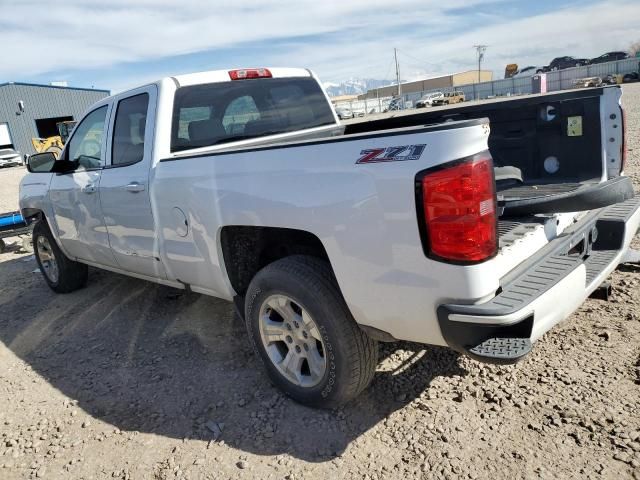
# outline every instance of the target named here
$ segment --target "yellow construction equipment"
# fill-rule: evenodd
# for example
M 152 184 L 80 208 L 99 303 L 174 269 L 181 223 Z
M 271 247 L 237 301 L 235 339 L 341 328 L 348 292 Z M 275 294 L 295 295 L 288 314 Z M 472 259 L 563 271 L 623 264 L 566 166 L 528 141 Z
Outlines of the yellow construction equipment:
M 37 153 L 48 152 L 53 152 L 57 159 L 60 155 L 66 142 L 77 122 L 73 121 L 64 121 L 56 124 L 59 134 L 60 135 L 53 136 L 46 138 L 32 138 L 32 145 Z
M 508 64 L 505 69 L 505 72 L 504 79 L 511 78 L 518 72 L 518 65 L 516 64 Z

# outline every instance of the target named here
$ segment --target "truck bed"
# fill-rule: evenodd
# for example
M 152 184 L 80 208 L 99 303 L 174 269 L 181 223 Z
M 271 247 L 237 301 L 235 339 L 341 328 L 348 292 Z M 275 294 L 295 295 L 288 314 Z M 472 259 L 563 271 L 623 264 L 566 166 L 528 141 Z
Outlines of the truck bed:
M 604 112 L 605 105 L 616 105 L 620 95 L 619 90 L 614 87 L 589 89 L 553 94 L 529 96 L 485 103 L 473 103 L 460 106 L 434 109 L 368 121 L 349 123 L 345 129 L 344 135 L 388 129 L 476 118 L 489 118 L 491 128 L 489 147 L 496 167 L 514 167 L 522 173 L 522 182 L 498 185 L 498 195 L 505 203 L 560 195 L 567 197 L 586 185 L 594 185 L 619 175 L 622 165 L 620 150 L 622 139 L 622 120 L 619 112 Z M 603 146 L 603 129 L 611 129 L 612 133 Z M 557 160 L 557 171 L 544 165 L 547 160 L 553 164 Z M 601 101 L 606 94 L 612 97 L 608 102 Z M 604 150 L 609 158 L 605 160 L 602 155 Z

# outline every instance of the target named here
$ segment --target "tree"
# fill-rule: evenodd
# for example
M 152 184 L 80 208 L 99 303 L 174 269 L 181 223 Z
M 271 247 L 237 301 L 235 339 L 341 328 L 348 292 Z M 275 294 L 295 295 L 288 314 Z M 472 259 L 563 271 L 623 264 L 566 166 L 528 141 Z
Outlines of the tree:
M 631 44 L 629 48 L 629 54 L 632 56 L 638 56 L 640 53 L 640 40 Z

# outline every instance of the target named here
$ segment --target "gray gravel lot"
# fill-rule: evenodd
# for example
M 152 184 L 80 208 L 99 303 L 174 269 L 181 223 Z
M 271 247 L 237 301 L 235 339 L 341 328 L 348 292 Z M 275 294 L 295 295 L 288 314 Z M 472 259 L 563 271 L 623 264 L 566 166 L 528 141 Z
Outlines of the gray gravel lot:
M 543 337 L 530 357 L 516 366 L 485 366 L 446 349 L 407 343 L 385 345 L 373 386 L 352 404 L 335 411 L 315 411 L 291 402 L 270 385 L 246 342 L 243 326 L 235 320 L 230 303 L 194 294 L 177 294 L 174 290 L 106 272 L 91 270 L 88 288 L 68 295 L 56 295 L 47 288 L 32 257 L 15 248 L 0 258 L 0 478 L 92 479 L 343 478 L 482 478 L 501 479 L 640 478 L 640 268 L 622 267 L 611 276 L 615 291 L 611 302 L 589 300 L 568 320 Z M 628 172 L 640 190 L 640 83 L 623 87 L 628 126 Z M 17 183 L 24 169 L 0 170 L 0 212 L 17 207 Z

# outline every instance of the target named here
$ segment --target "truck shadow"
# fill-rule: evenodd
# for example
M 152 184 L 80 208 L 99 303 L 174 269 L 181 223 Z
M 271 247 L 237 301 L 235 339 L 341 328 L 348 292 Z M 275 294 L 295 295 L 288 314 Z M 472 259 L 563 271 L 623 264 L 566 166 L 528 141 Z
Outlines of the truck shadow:
M 371 387 L 352 403 L 338 410 L 325 411 L 306 408 L 287 398 L 269 383 L 247 341 L 242 323 L 235 317 L 231 304 L 221 300 L 175 290 L 107 272 L 92 270 L 87 288 L 69 295 L 56 295 L 48 289 L 39 273 L 31 273 L 36 267 L 35 261 L 17 258 L 0 263 L 0 341 L 54 387 L 73 400 L 90 415 L 122 430 L 156 434 L 178 439 L 214 440 L 211 423 L 224 424 L 220 439 L 232 447 L 256 454 L 273 455 L 285 453 L 312 462 L 326 461 L 341 453 L 362 434 L 427 391 L 431 382 L 439 376 L 466 375 L 458 363 L 458 355 L 448 349 L 404 343 L 382 345 L 380 367 Z

